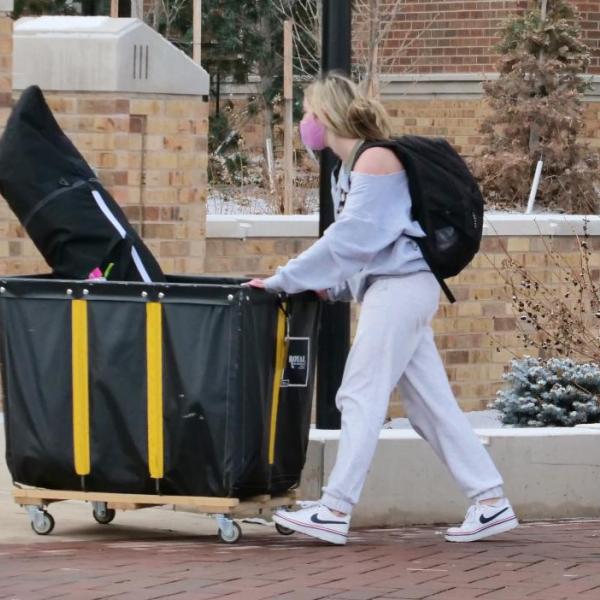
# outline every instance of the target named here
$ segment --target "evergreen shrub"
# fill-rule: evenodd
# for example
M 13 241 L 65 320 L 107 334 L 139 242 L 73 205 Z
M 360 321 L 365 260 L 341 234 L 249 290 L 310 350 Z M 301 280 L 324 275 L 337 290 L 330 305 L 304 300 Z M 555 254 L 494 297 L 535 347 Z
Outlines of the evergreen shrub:
M 503 424 L 517 427 L 572 426 L 579 424 L 600 422 L 600 365 L 593 363 L 579 363 L 567 358 L 556 358 L 542 359 L 525 357 L 511 361 L 511 370 L 503 376 L 508 386 L 497 393 L 497 398 L 489 407 L 500 411 Z

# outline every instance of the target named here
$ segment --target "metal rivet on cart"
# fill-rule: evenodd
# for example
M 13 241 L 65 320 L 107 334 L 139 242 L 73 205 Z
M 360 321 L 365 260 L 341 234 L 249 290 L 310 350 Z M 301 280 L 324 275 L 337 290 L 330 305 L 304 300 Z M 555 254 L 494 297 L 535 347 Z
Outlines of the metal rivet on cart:
M 162 299 L 166 296 L 165 295 L 163 292 L 159 292 L 158 294 L 158 298 L 161 299 Z
M 141 295 L 144 299 L 145 298 L 148 296 L 148 293 L 145 291 L 142 291 Z
M 84 297 L 85 296 L 89 295 L 89 290 L 87 289 L 83 289 L 82 294 L 83 292 Z
M 73 294 L 73 290 L 71 289 L 67 289 L 66 292 L 67 295 L 71 295 Z
M 233 294 L 229 294 L 227 297 L 227 299 L 230 303 L 231 302 L 234 300 L 234 296 Z

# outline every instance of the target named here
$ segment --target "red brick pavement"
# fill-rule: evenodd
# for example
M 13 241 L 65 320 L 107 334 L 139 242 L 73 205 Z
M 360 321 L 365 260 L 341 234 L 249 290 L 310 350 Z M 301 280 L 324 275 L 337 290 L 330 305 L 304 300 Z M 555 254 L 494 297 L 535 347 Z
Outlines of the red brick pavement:
M 328 546 L 301 536 L 281 537 L 270 528 L 248 534 L 237 545 L 223 545 L 208 537 L 176 536 L 134 541 L 118 539 L 101 541 L 40 543 L 0 545 L 0 598 L 11 600 L 43 600 L 60 599 L 87 600 L 114 599 L 147 600 L 165 598 L 176 600 L 199 600 L 224 598 L 228 600 L 260 600 L 274 598 L 289 600 L 335 599 L 340 600 L 407 599 L 458 600 L 600 600 L 600 520 L 526 524 L 514 531 L 489 541 L 467 544 L 450 544 L 443 541 L 441 528 L 409 528 L 393 530 L 364 530 L 354 532 L 346 547 Z

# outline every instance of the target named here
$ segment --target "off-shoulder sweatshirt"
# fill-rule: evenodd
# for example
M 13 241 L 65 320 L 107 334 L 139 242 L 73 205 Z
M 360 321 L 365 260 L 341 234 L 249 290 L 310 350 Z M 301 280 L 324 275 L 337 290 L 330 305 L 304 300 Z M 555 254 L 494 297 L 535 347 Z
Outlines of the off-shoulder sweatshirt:
M 411 219 L 411 200 L 405 171 L 382 175 L 374 175 L 353 171 L 349 175 L 342 167 L 337 182 L 332 178 L 332 196 L 337 217 L 334 223 L 327 228 L 323 236 L 308 249 L 279 269 L 274 276 L 265 279 L 265 286 L 268 291 L 294 293 L 309 290 L 327 290 L 330 300 L 348 301 L 353 299 L 360 302 L 372 280 L 382 277 L 407 275 L 419 271 L 430 270 L 417 244 L 407 236 L 423 237 L 424 233 L 419 224 Z

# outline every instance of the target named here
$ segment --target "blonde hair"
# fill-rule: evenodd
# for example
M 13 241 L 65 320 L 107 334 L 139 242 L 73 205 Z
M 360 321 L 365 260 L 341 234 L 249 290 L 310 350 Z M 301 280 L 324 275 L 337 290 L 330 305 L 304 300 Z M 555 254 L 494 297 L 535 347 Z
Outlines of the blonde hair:
M 304 91 L 304 97 L 311 110 L 323 124 L 339 136 L 345 138 L 371 140 L 387 139 L 391 137 L 391 129 L 388 115 L 380 102 L 370 98 L 362 92 L 358 85 L 342 74 L 333 72 L 311 83 Z

